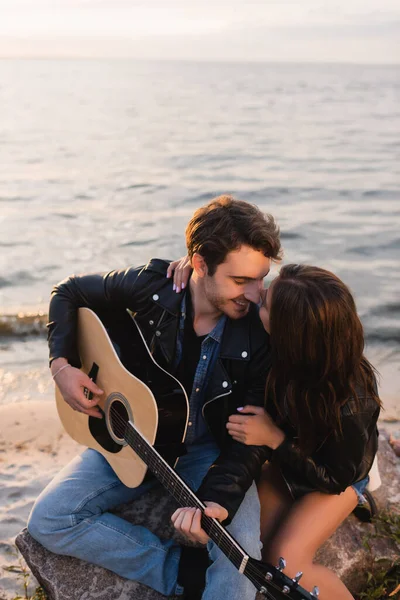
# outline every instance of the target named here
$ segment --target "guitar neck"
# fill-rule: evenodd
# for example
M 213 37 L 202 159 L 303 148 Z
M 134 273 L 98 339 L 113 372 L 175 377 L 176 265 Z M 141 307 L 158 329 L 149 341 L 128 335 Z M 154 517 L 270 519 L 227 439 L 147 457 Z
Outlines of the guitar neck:
M 247 564 L 248 556 L 240 546 L 234 539 L 216 519 L 209 517 L 204 514 L 205 505 L 199 500 L 195 494 L 185 483 L 176 472 L 147 441 L 140 433 L 130 421 L 129 421 L 126 427 L 124 438 L 129 445 L 148 467 L 155 476 L 160 482 L 182 507 L 187 507 L 198 508 L 203 512 L 202 519 L 202 527 L 207 534 L 235 566 L 239 571 L 243 572 Z

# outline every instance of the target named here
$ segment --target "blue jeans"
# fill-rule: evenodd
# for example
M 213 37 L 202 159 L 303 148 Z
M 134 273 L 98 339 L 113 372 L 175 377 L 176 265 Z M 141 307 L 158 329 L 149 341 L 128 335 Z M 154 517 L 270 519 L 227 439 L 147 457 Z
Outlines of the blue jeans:
M 364 493 L 369 482 L 369 475 L 367 475 L 367 477 L 351 486 L 355 491 L 357 495 L 358 500 L 358 504 L 361 505 L 365 503 L 366 502 L 366 498 L 364 497 Z
M 134 525 L 108 511 L 123 503 L 132 502 L 155 485 L 156 481 L 150 481 L 136 488 L 129 488 L 122 484 L 103 456 L 94 450 L 87 449 L 63 469 L 39 496 L 32 510 L 28 523 L 28 530 L 35 539 L 52 552 L 80 558 L 109 569 L 126 578 L 141 582 L 165 595 L 182 594 L 183 590 L 177 582 L 178 568 L 181 552 L 180 547 L 174 540 L 162 540 L 142 526 Z M 212 541 L 208 543 L 209 556 L 213 562 L 207 571 L 203 600 L 218 600 L 228 595 L 231 600 L 254 600 L 255 588 L 249 580 L 238 572 Z M 261 559 L 260 526 L 260 507 L 256 486 L 253 482 L 232 522 L 227 528 L 250 555 L 257 559 Z M 179 459 L 176 470 L 192 489 L 198 488 L 208 469 L 220 452 L 214 443 L 190 447 L 188 454 Z

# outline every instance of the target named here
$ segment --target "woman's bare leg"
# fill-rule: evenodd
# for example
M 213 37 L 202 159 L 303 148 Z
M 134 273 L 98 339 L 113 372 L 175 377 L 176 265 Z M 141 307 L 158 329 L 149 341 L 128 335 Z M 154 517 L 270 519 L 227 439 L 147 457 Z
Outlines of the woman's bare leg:
M 258 492 L 260 500 L 261 510 L 261 540 L 265 547 L 274 536 L 293 503 L 293 501 L 289 493 L 286 485 L 277 466 L 268 462 L 263 468 L 261 477 L 258 486 Z
M 273 564 L 277 564 L 279 557 L 284 557 L 287 563 L 285 571 L 291 578 L 299 571 L 303 572 L 301 586 L 311 591 L 316 584 L 320 591 L 319 600 L 353 600 L 352 596 L 346 587 L 332 571 L 325 567 L 312 563 L 317 550 L 333 533 L 345 518 L 350 514 L 357 504 L 357 497 L 355 491 L 350 487 L 339 495 L 331 495 L 315 492 L 308 494 L 293 504 L 289 513 L 271 542 L 264 549 L 263 558 Z

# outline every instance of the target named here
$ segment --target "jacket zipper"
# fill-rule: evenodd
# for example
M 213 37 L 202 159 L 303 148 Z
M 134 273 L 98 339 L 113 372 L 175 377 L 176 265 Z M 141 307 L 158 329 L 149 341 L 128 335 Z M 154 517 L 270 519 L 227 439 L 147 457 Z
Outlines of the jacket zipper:
M 205 407 L 210 403 L 222 397 L 230 395 L 232 392 L 232 390 L 229 390 L 228 392 L 221 394 L 211 399 L 205 403 L 204 404 L 202 408 L 202 415 L 207 424 L 207 422 L 205 418 L 204 411 Z

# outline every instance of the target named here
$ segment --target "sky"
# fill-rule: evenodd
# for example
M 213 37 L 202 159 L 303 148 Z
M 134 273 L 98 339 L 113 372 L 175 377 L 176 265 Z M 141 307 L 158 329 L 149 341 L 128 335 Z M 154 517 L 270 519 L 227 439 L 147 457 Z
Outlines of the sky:
M 268 0 L 249 1 L 241 0 L 0 0 L 0 57 L 35 57 L 64 58 L 129 57 L 143 59 L 256 61 L 317 61 L 381 64 L 400 64 L 400 2 L 396 0 L 305 0 L 272 2 Z

